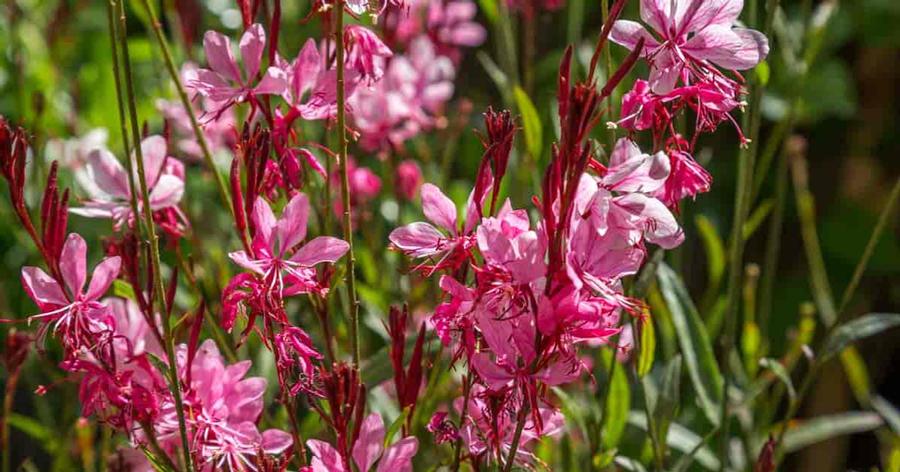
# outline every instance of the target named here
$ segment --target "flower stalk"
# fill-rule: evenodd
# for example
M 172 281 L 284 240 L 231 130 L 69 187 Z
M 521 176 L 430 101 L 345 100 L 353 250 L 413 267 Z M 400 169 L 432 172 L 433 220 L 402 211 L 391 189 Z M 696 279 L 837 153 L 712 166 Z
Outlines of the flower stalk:
M 344 240 L 349 244 L 345 278 L 347 288 L 349 321 L 349 333 L 351 345 L 352 358 L 354 367 L 358 367 L 360 363 L 359 332 L 359 303 L 357 297 L 355 282 L 355 261 L 352 220 L 348 160 L 348 141 L 346 131 L 346 115 L 345 58 L 346 54 L 344 40 L 344 10 L 345 0 L 337 0 L 334 10 L 335 20 L 337 102 L 337 120 L 339 168 L 341 175 L 341 196 L 343 215 L 343 232 Z
M 167 313 L 165 297 L 166 290 L 162 280 L 159 245 L 159 241 L 154 222 L 141 146 L 133 79 L 127 40 L 126 16 L 123 3 L 118 2 L 119 22 L 118 37 L 122 53 L 122 62 L 124 69 L 125 86 L 130 119 L 132 140 L 136 157 L 138 181 L 143 202 L 142 206 L 143 216 L 146 227 L 146 235 L 150 249 L 150 262 L 153 274 L 153 287 L 160 313 Z M 164 347 L 168 362 L 168 375 L 177 413 L 185 470 L 189 472 L 194 470 L 191 456 L 182 397 L 182 386 L 179 378 L 174 347 L 174 336 L 169 320 L 163 320 L 162 325 L 163 329 Z M 151 299 L 151 314 L 153 302 Z

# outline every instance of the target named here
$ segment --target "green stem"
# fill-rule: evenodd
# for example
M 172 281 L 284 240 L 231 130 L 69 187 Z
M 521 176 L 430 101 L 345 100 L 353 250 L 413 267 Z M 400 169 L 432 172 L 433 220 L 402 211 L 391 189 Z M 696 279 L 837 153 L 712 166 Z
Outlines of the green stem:
M 190 120 L 197 141 L 200 147 L 206 164 L 215 177 L 218 192 L 224 206 L 233 212 L 228 189 L 223 176 L 217 169 L 203 131 L 196 116 L 186 91 L 182 83 L 161 25 L 149 0 L 143 0 L 144 6 L 150 18 L 150 22 L 163 55 L 166 67 L 176 87 L 181 102 Z
M 129 108 L 132 135 L 134 146 L 141 195 L 143 216 L 147 231 L 146 235 L 150 246 L 150 261 L 153 271 L 153 286 L 158 307 L 160 313 L 166 313 L 165 291 L 161 271 L 159 242 L 150 205 L 149 191 L 145 171 L 141 146 L 137 144 L 140 140 L 140 136 L 134 87 L 127 38 L 126 16 L 123 4 L 119 1 L 119 39 L 121 44 L 125 83 Z M 174 349 L 174 338 L 168 318 L 162 321 L 170 381 L 170 388 L 173 394 L 178 420 L 186 471 L 193 471 L 183 404 L 181 393 L 181 384 L 178 374 Z
M 512 440 L 511 446 L 506 458 L 504 470 L 506 472 L 510 472 L 512 469 L 521 439 L 528 413 L 528 409 L 523 406 L 519 410 L 516 427 Z
M 341 189 L 343 212 L 343 232 L 344 238 L 348 245 L 347 266 L 345 277 L 349 304 L 349 328 L 353 365 L 358 368 L 360 361 L 359 330 L 359 304 L 357 298 L 355 283 L 355 258 L 354 251 L 348 161 L 348 143 L 346 130 L 345 63 L 345 47 L 343 39 L 344 33 L 344 10 L 345 0 L 337 0 L 335 7 L 336 24 L 335 39 L 337 51 L 336 55 L 337 83 L 337 123 L 339 142 L 339 163 L 341 175 Z

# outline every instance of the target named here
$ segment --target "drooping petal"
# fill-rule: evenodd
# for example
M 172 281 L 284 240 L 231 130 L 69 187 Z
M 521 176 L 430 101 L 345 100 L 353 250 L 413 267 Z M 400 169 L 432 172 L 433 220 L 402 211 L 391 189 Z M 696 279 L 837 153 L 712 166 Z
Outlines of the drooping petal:
M 281 254 L 299 243 L 306 237 L 308 217 L 310 209 L 308 198 L 304 193 L 297 193 L 284 208 L 281 218 L 277 223 L 277 235 L 280 246 L 280 250 Z
M 317 264 L 325 262 L 334 263 L 348 251 L 349 247 L 348 243 L 343 240 L 337 238 L 326 236 L 319 236 L 310 241 L 302 247 L 291 257 L 291 261 L 302 266 L 311 267 Z
M 36 267 L 27 266 L 22 268 L 21 273 L 22 282 L 26 292 L 31 299 L 42 309 L 46 306 L 64 306 L 69 303 L 62 289 L 54 279 L 41 269 Z
M 76 233 L 70 233 L 67 238 L 62 249 L 60 257 L 60 270 L 66 285 L 74 297 L 80 295 L 86 279 L 86 267 L 87 245 L 84 239 Z
M 416 454 L 418 447 L 418 440 L 414 437 L 406 437 L 391 446 L 385 451 L 384 455 L 377 468 L 377 472 L 412 472 L 412 459 Z
M 436 186 L 429 183 L 424 183 L 421 189 L 423 211 L 426 217 L 438 226 L 447 230 L 454 234 L 458 231 L 457 224 L 457 209 L 455 204 Z
M 359 435 L 352 449 L 352 457 L 357 466 L 359 471 L 368 471 L 371 467 L 378 459 L 382 452 L 385 435 L 385 431 L 383 421 L 380 415 L 376 413 L 372 413 L 364 419 L 359 431 Z
M 423 222 L 416 222 L 411 224 L 395 229 L 389 234 L 389 239 L 394 246 L 413 257 L 425 257 L 434 254 L 439 249 L 441 241 L 446 237 L 430 224 Z
M 253 24 L 245 31 L 240 40 L 239 46 L 248 83 L 253 80 L 259 71 L 262 56 L 266 43 L 266 35 L 263 28 L 259 23 Z
M 226 78 L 237 82 L 241 82 L 240 73 L 231 48 L 230 38 L 220 33 L 213 31 L 207 31 L 204 36 L 204 50 L 209 64 L 212 70 Z
M 121 258 L 118 256 L 113 256 L 103 260 L 96 266 L 92 275 L 91 280 L 84 298 L 87 300 L 96 300 L 105 294 L 114 280 L 118 277 L 121 265 Z

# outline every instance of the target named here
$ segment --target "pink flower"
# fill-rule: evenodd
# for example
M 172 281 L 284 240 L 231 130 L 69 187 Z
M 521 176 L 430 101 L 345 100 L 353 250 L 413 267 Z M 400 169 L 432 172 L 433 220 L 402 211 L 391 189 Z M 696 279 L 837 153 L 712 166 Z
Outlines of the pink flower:
M 384 73 L 383 65 L 385 60 L 391 57 L 393 53 L 375 33 L 367 28 L 359 25 L 350 25 L 345 28 L 343 39 L 347 52 L 346 65 L 349 69 L 353 69 L 361 78 L 371 82 L 379 80 Z
M 307 333 L 300 328 L 293 326 L 288 326 L 281 332 L 275 335 L 275 344 L 274 348 L 279 375 L 289 371 L 296 370 L 298 379 L 291 388 L 291 394 L 296 395 L 301 391 L 313 394 L 318 394 L 314 387 L 315 375 L 315 361 L 322 359 L 322 355 L 313 347 L 312 341 Z M 288 384 L 288 379 L 280 379 L 283 385 Z
M 681 200 L 688 197 L 694 197 L 699 193 L 707 192 L 711 186 L 712 178 L 710 174 L 686 152 L 672 149 L 668 154 L 671 170 L 670 175 L 664 186 L 654 194 L 658 198 L 671 208 L 676 207 Z
M 421 187 L 421 192 L 423 211 L 427 219 L 450 234 L 445 235 L 431 224 L 423 222 L 417 222 L 393 230 L 389 236 L 390 241 L 394 247 L 411 257 L 417 258 L 441 256 L 440 260 L 435 263 L 434 270 L 444 267 L 451 267 L 465 260 L 467 252 L 474 242 L 470 234 L 474 225 L 474 221 L 469 221 L 461 232 L 457 220 L 457 212 L 456 205 L 434 185 L 427 183 Z
M 395 181 L 397 194 L 401 197 L 407 200 L 414 200 L 422 183 L 422 174 L 419 166 L 414 160 L 403 160 L 397 167 L 395 171 Z
M 370 88 L 360 88 L 350 100 L 354 122 L 361 134 L 361 145 L 368 150 L 386 150 L 403 147 L 405 141 L 425 130 L 435 127 L 446 102 L 452 97 L 454 92 L 453 79 L 455 75 L 455 67 L 450 59 L 436 54 L 434 46 L 427 37 L 419 37 L 411 44 L 408 53 L 394 57 L 390 60 L 384 77 Z
M 276 56 L 276 62 L 285 73 L 287 84 L 282 94 L 286 102 L 291 105 L 294 116 L 298 115 L 307 120 L 319 120 L 332 118 L 336 115 L 337 107 L 337 93 L 336 70 L 327 67 L 325 58 L 321 55 L 313 39 L 309 39 L 291 64 Z M 345 80 L 345 93 L 348 98 L 354 95 L 359 80 L 355 71 L 348 69 L 348 76 Z
M 480 45 L 485 41 L 487 33 L 484 27 L 475 21 L 477 13 L 477 7 L 475 3 L 469 0 L 454 0 L 443 2 L 428 2 L 426 22 L 427 31 L 441 53 L 446 55 L 458 63 L 461 58 L 460 47 L 475 47 Z
M 371 413 L 360 426 L 358 436 L 352 448 L 351 455 L 356 468 L 360 472 L 412 472 L 412 459 L 418 450 L 418 440 L 413 437 L 406 437 L 384 449 L 385 431 L 383 421 L 377 413 Z M 338 451 L 328 443 L 319 440 L 311 439 L 306 442 L 313 455 L 309 471 L 314 472 L 349 472 L 353 470 L 345 462 Z
M 261 24 L 253 24 L 244 33 L 239 44 L 244 70 L 243 76 L 234 56 L 229 38 L 215 31 L 207 31 L 204 37 L 204 49 L 210 69 L 201 69 L 197 71 L 197 79 L 185 84 L 219 105 L 211 112 L 216 114 L 236 103 L 240 103 L 256 95 L 267 94 L 279 95 L 287 88 L 287 77 L 282 69 L 271 66 L 266 69 L 261 80 L 254 86 L 257 80 L 266 43 L 266 34 Z
M 448 442 L 456 441 L 459 437 L 459 433 L 457 429 L 448 418 L 448 413 L 445 411 L 441 412 L 436 412 L 432 417 L 426 427 L 428 431 L 434 434 L 435 438 L 436 444 L 442 444 Z
M 87 167 L 89 176 L 97 187 L 87 189 L 91 194 L 83 207 L 70 209 L 71 213 L 92 218 L 113 218 L 115 230 L 121 229 L 123 224 L 132 225 L 134 221 L 131 204 L 131 193 L 127 171 L 109 151 L 104 149 L 95 149 L 89 153 Z M 187 225 L 187 220 L 178 207 L 184 192 L 184 165 L 176 159 L 167 156 L 166 140 L 157 134 L 141 140 L 141 148 L 150 201 L 151 210 L 155 212 L 167 211 L 173 212 L 181 225 Z M 138 208 L 143 208 L 143 200 L 138 196 Z M 137 174 L 134 178 L 135 186 L 139 185 Z M 132 155 L 132 162 L 136 161 L 136 157 Z
M 671 91 L 683 74 L 692 75 L 697 72 L 692 68 L 698 65 L 703 67 L 707 61 L 727 69 L 741 70 L 753 68 L 767 56 L 769 48 L 767 39 L 756 30 L 732 27 L 743 7 L 743 0 L 641 0 L 641 18 L 657 33 L 658 37 L 650 33 L 639 23 L 627 20 L 616 20 L 610 40 L 634 50 L 640 38 L 644 39 L 644 55 L 651 63 L 650 85 L 654 93 L 665 94 Z
M 42 312 L 29 318 L 43 322 L 40 338 L 44 338 L 49 330 L 61 338 L 68 358 L 84 350 L 92 350 L 100 341 L 107 342 L 115 329 L 115 321 L 107 306 L 99 301 L 119 274 L 121 259 L 117 256 L 105 258 L 93 270 L 90 283 L 85 292 L 84 287 L 87 280 L 86 260 L 87 256 L 87 245 L 80 235 L 71 232 L 66 240 L 60 256 L 59 270 L 62 280 L 56 279 L 37 267 L 23 267 L 21 274 L 22 282 L 27 294 L 37 305 Z
M 255 231 L 249 252 L 242 250 L 230 253 L 229 257 L 238 265 L 250 271 L 261 279 L 261 285 L 257 284 L 260 291 L 279 297 L 319 290 L 320 285 L 316 278 L 315 266 L 322 263 L 333 263 L 345 254 L 349 247 L 345 241 L 333 237 L 323 236 L 316 237 L 302 245 L 307 233 L 307 222 L 310 210 L 308 200 L 305 194 L 299 193 L 286 204 L 280 219 L 276 219 L 270 206 L 262 197 L 258 197 L 254 205 L 251 220 Z M 226 317 L 224 322 L 226 329 L 230 329 L 234 319 Z M 233 304 L 229 297 L 229 289 L 223 295 L 226 304 Z

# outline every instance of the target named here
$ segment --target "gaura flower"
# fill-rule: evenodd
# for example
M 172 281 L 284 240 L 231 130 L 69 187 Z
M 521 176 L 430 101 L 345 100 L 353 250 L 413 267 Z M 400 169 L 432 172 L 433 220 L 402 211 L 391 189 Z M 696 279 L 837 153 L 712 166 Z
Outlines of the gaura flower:
M 351 456 L 358 472 L 412 472 L 412 459 L 416 454 L 418 446 L 418 440 L 414 437 L 406 437 L 384 449 L 385 431 L 383 421 L 378 413 L 372 413 L 365 419 L 360 427 L 359 433 L 351 452 Z M 309 472 L 351 472 L 352 470 L 341 457 L 340 453 L 331 445 L 323 441 L 311 439 L 306 442 L 313 454 L 310 466 L 305 469 Z

